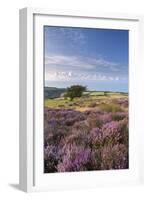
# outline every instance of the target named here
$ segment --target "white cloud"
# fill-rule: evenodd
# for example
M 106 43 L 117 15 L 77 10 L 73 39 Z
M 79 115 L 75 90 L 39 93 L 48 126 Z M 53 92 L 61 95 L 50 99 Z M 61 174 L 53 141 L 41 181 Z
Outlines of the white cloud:
M 45 57 L 45 81 L 61 81 L 59 80 L 66 81 L 70 81 L 87 80 L 108 81 L 117 81 L 121 80 L 125 77 L 124 70 L 124 66 L 120 67 L 119 63 L 112 62 L 101 58 L 97 58 L 74 56 L 59 55 L 55 54 L 50 54 Z
M 53 72 L 51 71 L 45 74 L 45 81 L 74 81 L 85 80 L 92 81 L 90 80 L 95 81 L 108 81 L 106 80 L 113 81 L 118 81 L 119 79 L 119 77 L 115 76 L 108 76 L 97 73 L 89 73 L 91 74 L 86 73 L 64 72 L 66 71 L 58 72 Z
M 77 56 L 73 56 L 57 55 L 52 54 L 45 57 L 45 66 L 47 71 L 52 69 L 54 67 L 59 70 L 66 69 L 68 70 L 69 68 L 75 70 L 95 70 L 99 67 L 100 68 L 107 67 L 112 71 L 117 71 L 117 67 L 120 64 L 109 61 L 106 60 L 101 58 L 90 58 Z

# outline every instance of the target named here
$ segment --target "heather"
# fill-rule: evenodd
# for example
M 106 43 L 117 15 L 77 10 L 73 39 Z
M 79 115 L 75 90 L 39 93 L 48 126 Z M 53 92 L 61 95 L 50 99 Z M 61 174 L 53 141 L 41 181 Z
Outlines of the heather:
M 129 167 L 128 158 L 128 101 L 127 96 L 116 97 L 100 95 L 94 95 L 90 97 L 77 98 L 72 101 L 63 98 L 59 99 L 50 99 L 45 103 L 44 114 L 44 173 L 63 172 L 86 171 L 97 170 L 126 169 Z

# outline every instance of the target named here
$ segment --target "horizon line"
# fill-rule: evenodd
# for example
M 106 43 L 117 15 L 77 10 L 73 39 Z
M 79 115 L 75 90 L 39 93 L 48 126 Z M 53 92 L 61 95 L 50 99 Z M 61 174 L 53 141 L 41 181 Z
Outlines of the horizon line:
M 123 93 L 129 93 L 129 91 L 125 91 L 111 90 L 91 90 L 89 89 L 85 91 L 89 92 L 93 91 L 91 92 L 110 92 Z M 66 89 L 69 87 L 63 87 L 49 86 L 45 86 L 44 84 L 44 89 L 45 87 L 52 88 L 62 89 Z

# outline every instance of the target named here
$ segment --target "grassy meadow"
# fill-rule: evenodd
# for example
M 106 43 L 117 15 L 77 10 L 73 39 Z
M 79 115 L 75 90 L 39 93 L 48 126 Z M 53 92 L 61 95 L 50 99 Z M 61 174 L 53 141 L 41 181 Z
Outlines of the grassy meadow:
M 46 106 L 44 107 L 54 108 L 58 108 L 73 109 L 81 111 L 89 110 L 94 109 L 99 109 L 104 111 L 111 112 L 127 110 L 128 108 L 128 107 L 121 104 L 121 100 L 127 101 L 128 99 L 128 94 L 126 93 L 110 92 L 106 92 L 90 91 L 88 92 L 84 92 L 83 96 L 78 98 L 79 97 L 74 98 L 72 101 L 68 98 L 60 97 L 52 99 L 45 99 L 44 105 Z

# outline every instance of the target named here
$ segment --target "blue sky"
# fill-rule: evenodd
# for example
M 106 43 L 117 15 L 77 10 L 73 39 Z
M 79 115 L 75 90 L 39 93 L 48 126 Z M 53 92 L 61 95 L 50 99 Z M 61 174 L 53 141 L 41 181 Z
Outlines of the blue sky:
M 128 30 L 98 29 L 82 28 L 60 27 L 56 27 L 44 26 L 44 52 L 45 74 L 45 86 L 64 88 L 76 84 L 80 84 L 86 86 L 89 90 L 116 91 L 121 91 L 128 92 Z

